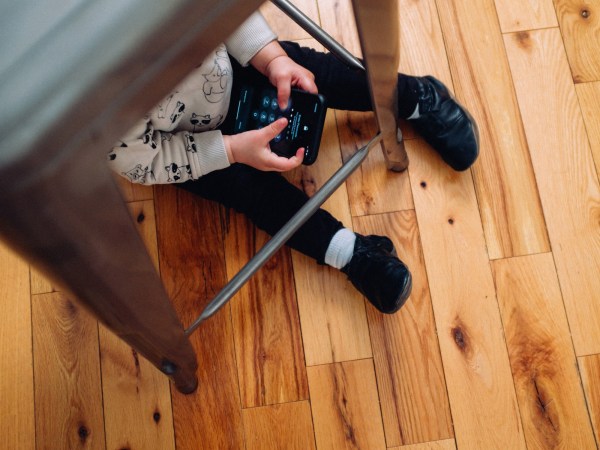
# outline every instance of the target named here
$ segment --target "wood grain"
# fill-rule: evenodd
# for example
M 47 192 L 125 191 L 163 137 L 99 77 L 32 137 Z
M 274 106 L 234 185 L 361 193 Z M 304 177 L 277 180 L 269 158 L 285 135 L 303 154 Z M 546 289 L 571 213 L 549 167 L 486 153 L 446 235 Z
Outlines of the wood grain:
M 388 235 L 394 242 L 399 256 L 408 266 L 413 276 L 413 287 L 411 297 L 398 313 L 391 315 L 380 314 L 373 306 L 367 305 L 369 325 L 387 445 L 389 447 L 444 439 L 453 437 L 452 421 L 429 291 L 427 277 L 414 210 L 400 213 L 355 218 L 354 222 L 357 231 L 364 234 Z
M 259 9 L 269 24 L 280 40 L 294 40 L 310 38 L 310 35 L 299 26 L 290 18 L 283 13 L 280 9 L 270 2 L 265 2 Z M 313 21 L 319 25 L 319 13 L 315 0 L 295 0 L 291 2 Z
M 596 354 L 578 358 L 579 364 L 589 412 L 592 423 L 595 433 L 596 442 L 600 444 L 600 359 L 600 355 Z
M 548 253 L 496 261 L 492 265 L 516 391 L 528 449 L 566 448 L 591 449 L 595 447 L 593 431 L 586 410 L 585 400 L 578 374 L 577 365 L 552 255 Z
M 246 431 L 246 450 L 312 450 L 316 449 L 310 406 L 308 400 L 277 405 L 247 409 L 243 411 L 244 426 Z
M 451 408 L 457 446 L 467 448 L 525 449 L 525 445 L 505 342 L 501 330 L 501 322 L 488 260 L 481 222 L 470 173 L 450 173 L 438 159 L 424 152 L 425 144 L 418 140 L 407 141 L 411 163 L 409 170 L 435 318 Z M 412 154 L 423 151 L 423 158 L 413 159 Z
M 223 235 L 218 205 L 199 198 L 173 186 L 160 186 L 155 189 L 155 202 L 159 252 L 161 259 L 161 277 L 179 317 L 186 326 L 199 316 L 204 306 L 226 282 L 226 273 L 223 246 Z M 199 385 L 197 391 L 190 395 L 184 395 L 172 389 L 173 411 L 176 445 L 178 449 L 234 449 L 243 448 L 244 444 L 240 397 L 235 365 L 235 356 L 230 311 L 230 305 L 226 305 L 221 311 L 201 325 L 190 338 L 197 355 L 199 367 L 198 371 Z
M 554 27 L 558 26 L 556 14 L 552 0 L 521 0 L 517 1 L 513 0 L 495 0 L 495 4 L 501 29 L 503 33 Z
M 597 106 L 600 105 L 600 82 L 584 83 L 575 85 L 576 91 L 582 112 L 587 134 L 591 148 L 596 168 L 597 174 L 600 174 L 600 108 Z
M 398 447 L 391 448 L 388 450 L 456 450 L 456 444 L 454 439 L 448 439 L 446 440 L 409 445 Z
M 157 243 L 156 216 L 153 199 L 144 201 L 137 201 L 128 203 L 129 212 L 136 225 L 138 231 L 145 245 L 147 251 L 158 273 L 159 271 L 159 259 Z
M 600 81 L 600 0 L 586 0 L 582 1 L 572 0 L 554 0 L 554 3 L 560 26 L 564 44 L 568 57 L 573 79 L 577 83 L 593 81 Z
M 527 145 L 495 10 L 493 0 L 452 0 L 437 2 L 442 28 L 446 41 L 452 44 L 447 46 L 448 55 L 456 96 L 471 112 L 479 126 L 481 152 L 472 170 L 490 259 L 494 259 L 549 251 L 549 244 Z
M 360 448 L 371 449 L 385 449 L 385 441 L 380 412 L 377 400 L 377 390 L 372 359 L 361 360 L 323 365 L 308 368 L 308 374 L 312 409 L 317 447 L 320 450 L 356 449 Z
M 569 75 L 569 68 L 558 29 L 550 29 L 504 36 L 517 94 L 519 98 L 534 167 L 560 283 L 577 355 L 600 353 L 600 224 L 600 188 L 573 83 Z
M 416 76 L 433 75 L 445 84 L 449 89 L 453 91 L 453 84 L 448 63 L 444 41 L 435 0 L 421 0 L 417 2 L 410 0 L 399 0 L 400 44 L 400 64 L 399 71 L 407 75 Z M 400 120 L 400 126 L 405 139 L 414 139 L 417 135 L 408 120 Z
M 362 53 L 357 31 L 356 23 L 352 7 L 351 1 L 341 1 L 317 0 L 321 22 L 321 27 L 346 49 L 357 57 L 361 57 Z
M 353 216 L 359 216 L 404 210 L 414 208 L 407 172 L 397 173 L 387 169 L 380 145 L 376 145 L 370 151 L 366 159 L 356 171 L 346 181 Z M 366 145 L 369 140 L 377 134 L 378 130 L 372 113 L 336 111 L 341 147 L 344 161 L 348 160 L 356 151 Z
M 126 448 L 158 448 L 167 450 L 175 448 L 171 399 L 168 378 L 134 350 L 127 345 L 104 326 L 100 326 L 100 337 L 105 423 L 107 448 L 121 449 Z
M 452 89 L 453 84 L 451 75 L 442 31 L 435 0 L 421 0 L 417 2 L 410 0 L 399 0 L 400 42 L 400 71 L 407 74 L 416 76 L 433 75 Z
M 105 449 L 105 440 L 100 369 L 97 322 L 67 296 L 61 293 L 53 293 L 32 296 L 33 347 L 35 378 L 35 401 L 36 449 Z
M 236 355 L 242 403 L 244 408 L 308 399 L 308 390 L 300 325 L 294 283 L 290 250 L 285 248 L 274 255 L 249 281 L 231 301 L 231 305 Z M 267 234 L 258 230 L 244 216 L 229 210 L 225 238 L 228 276 L 230 280 L 253 255 L 265 245 L 269 238 Z
M 0 434 L 2 438 L 2 446 L 8 449 L 34 450 L 35 446 L 35 425 L 34 416 L 32 334 L 29 271 L 27 264 L 2 243 L 0 243 L 0 397 L 2 404 L 0 411 Z
M 99 329 L 99 335 L 106 437 L 107 448 L 158 448 L 167 450 L 175 448 L 171 399 L 168 378 L 134 350 L 105 327 L 101 325 Z M 128 204 L 130 211 L 153 262 L 158 270 L 158 254 L 156 236 L 155 215 L 153 202 L 148 200 Z

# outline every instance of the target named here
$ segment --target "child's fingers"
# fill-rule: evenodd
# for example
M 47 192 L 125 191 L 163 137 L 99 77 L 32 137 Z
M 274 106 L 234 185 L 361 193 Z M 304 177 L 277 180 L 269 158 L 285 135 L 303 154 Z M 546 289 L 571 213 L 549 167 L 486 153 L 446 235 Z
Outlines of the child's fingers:
M 300 148 L 293 157 L 289 158 L 276 155 L 276 154 L 271 152 L 267 159 L 266 163 L 269 168 L 268 170 L 283 172 L 291 170 L 301 165 L 303 160 L 304 153 L 304 149 Z
M 289 99 L 291 92 L 291 78 L 287 77 L 278 80 L 277 84 L 278 102 L 279 108 L 284 112 L 287 108 Z
M 299 77 L 298 84 L 299 87 L 304 90 L 313 94 L 318 94 L 318 89 L 314 80 L 314 77 L 312 77 L 308 74 L 303 74 L 303 76 Z
M 267 126 L 261 129 L 263 133 L 263 137 L 264 137 L 267 143 L 272 140 L 284 130 L 288 123 L 288 121 L 285 117 L 281 117 Z

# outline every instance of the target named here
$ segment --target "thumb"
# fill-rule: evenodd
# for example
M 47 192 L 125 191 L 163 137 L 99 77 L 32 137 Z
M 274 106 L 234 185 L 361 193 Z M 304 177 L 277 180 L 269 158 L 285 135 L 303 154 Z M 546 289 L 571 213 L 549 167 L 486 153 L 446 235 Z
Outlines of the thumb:
M 284 112 L 288 107 L 289 98 L 291 93 L 291 78 L 285 78 L 278 81 L 277 85 L 278 97 L 278 102 L 279 108 Z
M 273 139 L 278 135 L 287 127 L 288 121 L 285 117 L 282 117 L 269 124 L 269 126 L 263 128 L 265 135 L 268 138 L 267 141 L 271 141 Z

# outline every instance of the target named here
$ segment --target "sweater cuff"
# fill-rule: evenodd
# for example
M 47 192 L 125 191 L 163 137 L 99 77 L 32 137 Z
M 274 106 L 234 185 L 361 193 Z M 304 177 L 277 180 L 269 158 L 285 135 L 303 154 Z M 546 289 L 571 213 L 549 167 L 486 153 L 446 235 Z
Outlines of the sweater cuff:
M 195 180 L 213 171 L 228 168 L 230 164 L 225 147 L 224 140 L 221 131 L 215 130 L 194 134 L 194 138 L 199 151 L 195 153 L 190 153 L 190 161 L 192 176 Z
M 225 42 L 228 51 L 242 66 L 246 67 L 251 59 L 264 47 L 269 43 L 277 39 L 277 35 L 273 32 L 260 12 L 254 12 Z

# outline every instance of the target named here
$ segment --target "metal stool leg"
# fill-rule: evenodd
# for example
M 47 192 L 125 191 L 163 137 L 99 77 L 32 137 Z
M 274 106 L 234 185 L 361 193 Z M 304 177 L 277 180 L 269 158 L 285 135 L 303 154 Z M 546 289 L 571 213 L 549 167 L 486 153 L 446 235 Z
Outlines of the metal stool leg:
M 375 2 L 367 0 L 353 0 L 353 6 L 368 77 L 377 120 L 383 141 L 383 153 L 388 169 L 399 172 L 405 170 L 408 165 L 408 159 L 401 136 L 397 136 L 397 73 L 399 61 L 399 38 L 398 5 L 397 0 L 379 0 Z
M 397 100 L 397 69 L 399 60 L 397 10 L 397 3 L 393 0 L 388 0 L 371 5 L 365 0 L 361 0 L 355 9 L 365 60 L 369 69 L 367 72 L 376 115 L 380 131 L 366 146 L 362 148 L 329 179 L 290 220 L 236 275 L 215 297 L 205 308 L 200 315 L 185 331 L 188 336 L 205 320 L 213 315 L 232 298 L 245 283 L 309 218 L 364 160 L 372 147 L 381 141 L 388 170 L 404 171 L 409 163 L 402 139 L 397 140 L 396 104 Z M 272 0 L 272 2 L 322 44 L 350 67 L 360 70 L 365 70 L 361 62 L 291 3 L 287 0 Z M 382 47 L 388 40 L 392 43 Z
M 58 3 L 51 16 L 43 16 L 32 3 L 19 3 L 9 11 L 21 19 L 32 17 L 20 25 L 23 31 L 19 45 L 4 45 L 0 76 L 0 93 L 3 103 L 0 113 L 0 134 L 4 137 L 0 156 L 0 237 L 49 276 L 70 290 L 79 300 L 120 337 L 170 377 L 180 392 L 192 392 L 197 386 L 195 353 L 174 311 L 105 163 L 105 155 L 117 139 L 210 51 L 260 6 L 260 0 L 172 0 L 104 0 L 99 2 Z M 11 19 L 11 14 L 0 15 L 0 25 Z
M 0 206 L 3 216 L 0 226 L 0 234 L 5 241 L 49 276 L 67 287 L 77 299 L 119 336 L 169 376 L 181 392 L 192 392 L 197 386 L 195 353 L 171 304 L 102 156 L 94 153 L 75 150 L 66 154 L 62 152 L 45 158 L 41 155 L 16 161 L 0 170 Z

